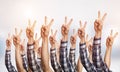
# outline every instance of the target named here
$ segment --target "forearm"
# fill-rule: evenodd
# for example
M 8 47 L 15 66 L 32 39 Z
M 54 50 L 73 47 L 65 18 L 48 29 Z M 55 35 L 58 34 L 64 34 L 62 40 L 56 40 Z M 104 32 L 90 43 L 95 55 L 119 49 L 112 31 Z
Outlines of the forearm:
M 77 64 L 77 70 L 78 72 L 82 72 L 83 68 L 83 64 L 82 66 L 81 61 L 79 57 Z
M 106 48 L 105 57 L 104 56 L 104 61 L 108 67 L 109 68 L 110 68 L 111 62 L 111 49 L 113 48 Z
M 8 71 L 9 72 L 17 72 L 14 66 L 12 65 L 11 60 L 11 50 L 9 49 L 10 50 L 6 50 L 5 57 L 5 65 Z
M 16 49 L 15 52 L 15 54 L 16 66 L 19 72 L 25 72 L 25 68 L 24 70 L 22 59 L 21 56 L 20 51 Z
M 41 51 L 42 49 L 41 53 L 41 57 L 42 61 L 43 71 L 47 72 L 50 71 L 49 61 L 49 57 L 48 44 L 48 38 L 44 38 L 42 41 L 42 47 Z
M 58 63 L 57 60 L 56 53 L 56 49 L 54 48 L 53 50 L 53 47 L 50 51 L 50 55 L 51 59 L 50 57 L 51 61 L 51 64 L 55 72 L 61 71 L 60 72 L 62 71 L 62 69 Z
M 69 59 L 71 64 L 74 69 L 76 69 L 76 65 L 75 58 L 75 48 L 70 48 Z
M 87 55 L 86 44 L 87 43 L 80 43 L 80 47 L 79 45 L 80 49 L 80 56 L 81 62 L 84 67 L 88 72 L 93 72 L 91 71 L 95 72 L 94 71 L 96 72 L 96 70 L 94 66 L 90 61 Z
M 92 52 L 92 58 L 93 64 L 96 66 L 94 67 L 101 68 L 102 59 L 101 52 L 101 38 L 98 38 L 94 37 L 93 45 Z
M 28 70 L 28 64 L 27 59 L 25 54 L 21 54 L 23 65 L 24 68 L 27 72 Z

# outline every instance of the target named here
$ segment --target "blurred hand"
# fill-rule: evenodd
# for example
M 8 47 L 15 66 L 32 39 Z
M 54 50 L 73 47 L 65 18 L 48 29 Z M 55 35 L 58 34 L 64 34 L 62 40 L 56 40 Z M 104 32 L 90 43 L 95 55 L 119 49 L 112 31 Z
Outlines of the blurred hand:
M 16 48 L 20 45 L 21 39 L 20 38 L 22 31 L 22 29 L 18 34 L 17 29 L 16 27 L 15 30 L 15 35 L 13 35 L 13 43 Z
M 84 26 L 82 26 L 82 22 L 80 20 L 80 28 L 78 30 L 78 35 L 81 40 L 81 42 L 83 42 L 84 44 L 85 40 L 85 30 L 87 22 L 84 23 Z
M 95 21 L 94 24 L 95 34 L 97 38 L 100 37 L 101 37 L 102 33 L 103 23 L 105 18 L 107 14 L 107 13 L 104 14 L 102 18 L 101 17 L 100 11 L 98 11 L 98 17 Z
M 36 23 L 36 22 L 35 20 L 32 26 L 29 19 L 28 23 L 28 27 L 26 29 L 26 35 L 28 39 L 28 41 L 31 40 L 33 41 L 34 34 L 34 30 Z
M 40 47 L 39 44 L 40 39 L 41 41 L 41 37 L 38 38 L 37 36 L 37 32 L 35 36 L 35 40 L 34 43 L 35 41 L 34 50 L 36 52 L 38 52 L 38 48 Z
M 10 50 L 11 49 L 12 41 L 12 36 L 11 38 L 9 33 L 8 35 L 8 38 L 6 40 L 6 46 L 7 48 L 5 49 Z
M 69 23 L 68 21 L 67 23 L 67 17 L 65 17 L 65 23 L 63 25 L 62 24 L 61 31 L 63 38 L 65 38 L 66 41 L 68 37 L 68 35 L 69 29 L 71 24 L 73 20 L 74 19 L 70 19 Z
M 44 38 L 48 38 L 50 29 L 51 25 L 52 26 L 54 19 L 51 20 L 48 24 L 47 26 L 47 17 L 45 15 L 45 22 L 43 26 L 42 24 L 41 31 L 41 36 L 44 40 Z
M 118 32 L 116 32 L 113 36 L 113 31 L 112 29 L 109 37 L 108 35 L 108 38 L 106 40 L 106 44 L 107 48 L 112 48 L 112 47 L 114 40 L 118 34 Z
M 53 30 L 51 30 L 51 36 L 49 38 L 50 43 L 52 47 L 50 48 L 55 48 L 56 46 L 55 47 L 56 43 L 56 39 L 57 29 L 53 35 Z
M 21 54 L 25 54 L 25 38 L 22 43 L 20 45 L 20 52 Z
M 76 43 L 77 33 L 75 33 L 75 29 L 73 29 L 73 34 L 70 38 L 70 42 L 72 47 L 70 48 L 76 48 Z

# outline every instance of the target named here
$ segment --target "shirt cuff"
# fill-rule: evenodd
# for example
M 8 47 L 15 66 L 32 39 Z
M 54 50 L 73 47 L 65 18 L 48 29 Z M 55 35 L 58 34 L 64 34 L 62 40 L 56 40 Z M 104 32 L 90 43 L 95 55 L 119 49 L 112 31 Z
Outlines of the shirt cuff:
M 50 53 L 54 54 L 56 51 L 56 49 L 50 49 Z
M 80 43 L 80 49 L 85 49 L 86 47 L 86 43 Z
M 94 38 L 94 40 L 93 44 L 97 45 L 101 43 L 101 38 Z
M 66 47 L 68 42 L 69 41 L 61 41 L 61 47 Z
M 6 50 L 6 54 L 11 54 L 11 50 Z
M 34 47 L 35 42 L 32 44 L 28 44 L 27 42 L 27 48 L 29 49 L 33 49 Z
M 70 48 L 70 53 L 73 54 L 75 53 L 75 48 L 73 49 Z
M 25 54 L 20 55 L 23 57 L 21 58 L 25 58 Z

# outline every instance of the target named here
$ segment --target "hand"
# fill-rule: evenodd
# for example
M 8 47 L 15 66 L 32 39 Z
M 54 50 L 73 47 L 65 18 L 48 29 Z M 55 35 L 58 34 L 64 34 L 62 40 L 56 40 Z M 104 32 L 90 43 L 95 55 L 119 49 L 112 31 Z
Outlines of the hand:
M 72 47 L 70 48 L 75 48 L 76 47 L 76 43 L 77 33 L 75 35 L 75 29 L 73 29 L 73 34 L 70 38 L 70 42 Z
M 10 50 L 11 48 L 11 46 L 12 42 L 11 44 L 12 40 L 12 36 L 11 38 L 9 33 L 8 35 L 8 39 L 7 37 L 6 44 L 7 48 L 5 49 Z
M 84 26 L 82 26 L 82 22 L 80 20 L 80 28 L 78 30 L 78 35 L 81 40 L 82 43 L 86 42 L 85 41 L 85 30 L 87 22 L 84 23 Z
M 22 43 L 20 45 L 20 52 L 21 54 L 25 54 L 25 38 Z
M 43 47 L 39 47 L 38 50 L 38 55 L 41 59 L 41 48 Z
M 86 48 L 88 48 L 89 55 L 90 54 L 92 54 L 92 50 L 93 46 L 92 48 L 93 41 L 93 39 L 92 37 L 89 41 L 88 39 L 88 35 L 87 33 L 86 40 Z
M 40 39 L 41 41 L 41 37 L 37 38 L 37 32 L 35 36 L 35 40 L 34 51 L 37 52 L 38 52 L 38 48 L 40 47 L 39 44 Z
M 47 17 L 45 15 L 45 22 L 43 26 L 42 24 L 41 32 L 41 36 L 44 40 L 44 38 L 48 38 L 50 29 L 51 25 L 52 26 L 54 19 L 51 20 L 47 26 Z
M 15 30 L 15 35 L 13 35 L 13 43 L 16 48 L 20 45 L 21 39 L 20 38 L 22 31 L 22 29 L 18 34 L 17 29 L 16 27 Z
M 34 41 L 33 36 L 34 38 L 34 30 L 36 23 L 36 22 L 35 20 L 32 26 L 29 19 L 28 23 L 28 26 L 26 30 L 26 35 L 28 39 L 28 42 L 33 42 Z
M 102 33 L 103 23 L 105 18 L 107 14 L 107 13 L 104 14 L 102 18 L 101 19 L 100 11 L 98 11 L 98 19 L 95 20 L 94 25 L 95 33 L 95 37 L 99 38 L 100 36 L 101 38 Z
M 74 19 L 70 19 L 70 20 L 67 24 L 67 17 L 65 17 L 65 23 L 62 25 L 61 29 L 62 37 L 63 35 L 63 40 L 67 40 L 68 38 L 68 34 L 70 26 L 73 20 Z
M 114 40 L 118 34 L 118 32 L 116 32 L 113 36 L 113 31 L 112 29 L 109 37 L 108 35 L 108 38 L 106 40 L 106 44 L 107 48 L 111 48 L 113 44 Z
M 53 30 L 51 30 L 51 36 L 49 38 L 50 43 L 53 49 L 54 48 L 55 48 L 56 43 L 56 39 L 57 29 L 53 35 Z

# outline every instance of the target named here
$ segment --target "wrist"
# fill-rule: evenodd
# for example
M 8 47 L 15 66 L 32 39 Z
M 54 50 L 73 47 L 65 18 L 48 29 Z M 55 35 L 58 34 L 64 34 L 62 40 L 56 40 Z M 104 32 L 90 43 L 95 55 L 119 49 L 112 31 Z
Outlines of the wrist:
M 11 47 L 6 47 L 6 50 L 11 50 Z
M 101 34 L 102 36 L 101 32 L 99 33 L 95 33 L 95 38 L 101 38 Z
M 71 44 L 71 48 L 73 49 L 76 48 L 76 44 Z
M 62 41 L 68 41 L 68 36 L 66 35 L 67 36 L 63 36 Z
M 85 43 L 85 38 L 82 38 L 80 42 L 81 43 Z
M 33 44 L 34 43 L 34 39 L 33 38 L 29 38 L 31 39 L 28 39 L 28 44 Z
M 51 49 L 55 49 L 55 44 L 53 44 L 52 46 L 51 44 Z

